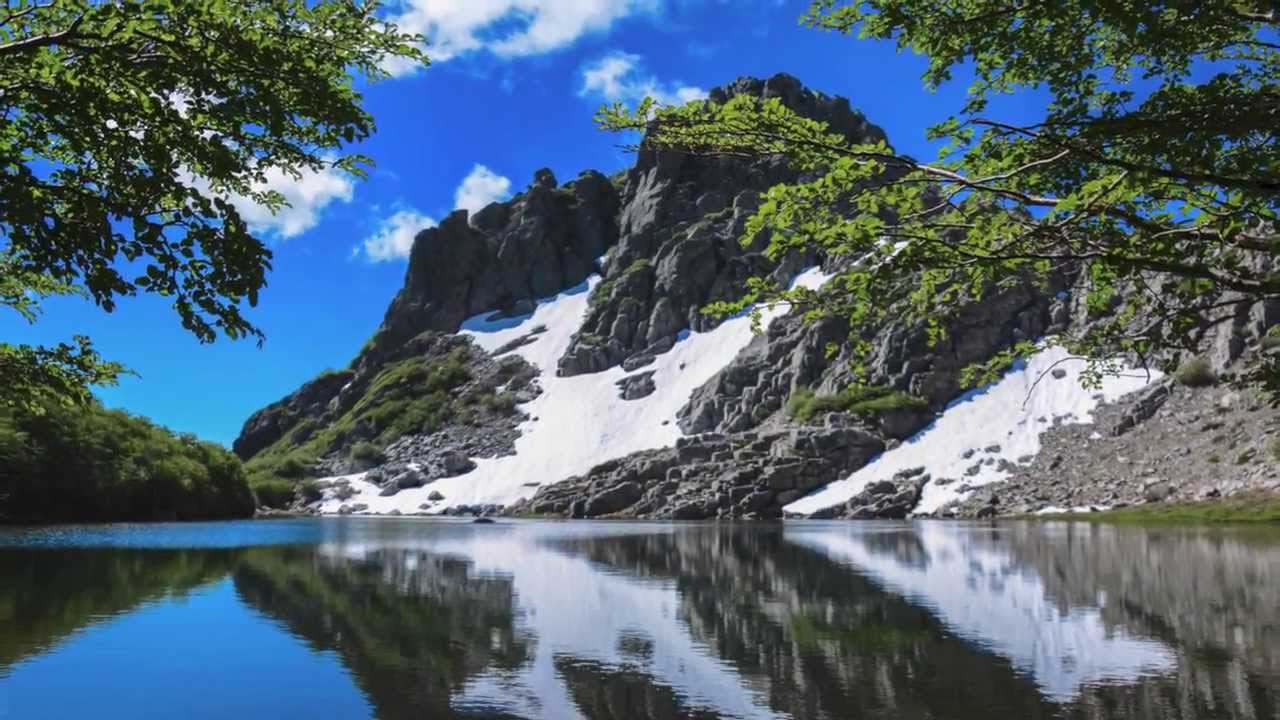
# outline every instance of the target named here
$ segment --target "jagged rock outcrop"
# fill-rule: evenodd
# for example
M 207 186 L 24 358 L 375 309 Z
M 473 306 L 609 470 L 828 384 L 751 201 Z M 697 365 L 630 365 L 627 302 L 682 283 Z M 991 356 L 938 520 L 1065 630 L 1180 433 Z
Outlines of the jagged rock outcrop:
M 309 382 L 287 397 L 254 413 L 245 423 L 240 434 L 233 443 L 233 452 L 242 459 L 248 459 L 277 441 L 287 432 L 305 418 L 321 416 L 326 412 L 329 404 L 354 377 L 354 373 L 348 369 L 324 374 Z
M 745 248 L 740 243 L 747 220 L 756 210 L 759 194 L 775 184 L 795 180 L 799 175 L 779 158 L 753 162 L 641 148 L 635 166 L 627 172 L 622 192 L 618 242 L 603 267 L 604 278 L 593 294 L 591 308 L 575 341 L 558 364 L 562 375 L 596 372 L 624 363 L 636 366 L 649 356 L 669 350 L 682 330 L 706 331 L 719 322 L 701 312 L 709 302 L 737 299 L 749 277 L 770 276 L 784 284 L 802 265 L 814 263 L 815 257 L 790 256 L 779 266 L 764 257 L 765 237 Z M 711 100 L 721 102 L 738 95 L 778 99 L 801 115 L 827 122 L 832 129 L 862 143 L 884 140 L 884 133 L 849 106 L 848 100 L 809 91 L 793 76 L 780 74 L 766 80 L 745 78 L 711 92 Z
M 477 347 L 466 335 L 424 332 L 385 356 L 382 363 L 331 375 L 344 381 L 340 386 L 328 376 L 309 384 L 296 394 L 257 413 L 250 420 L 236 446 L 238 453 L 261 446 L 247 465 L 251 473 L 273 472 L 283 477 L 338 475 L 377 467 L 382 480 L 391 480 L 412 468 L 424 474 L 424 481 L 459 474 L 474 466 L 468 458 L 498 456 L 513 453 L 518 424 L 525 418 L 518 406 L 520 398 L 530 399 L 540 393 L 536 370 L 517 354 L 492 355 Z M 425 483 L 398 482 L 388 486 L 403 489 Z M 362 455 L 353 450 L 361 444 L 366 445 Z
M 682 438 L 674 447 L 637 453 L 600 464 L 584 475 L 540 488 L 533 498 L 508 509 L 508 513 L 581 518 L 608 516 L 647 517 L 696 520 L 721 517 L 757 519 L 782 517 L 782 507 L 809 491 L 861 466 L 884 447 L 879 437 L 859 428 L 834 425 L 821 428 L 791 429 L 725 435 L 710 433 Z
M 275 443 L 303 420 L 323 419 L 345 389 L 347 397 L 362 390 L 361 381 L 371 378 L 383 367 L 404 355 L 406 345 L 423 332 L 454 333 L 465 319 L 490 310 L 495 316 L 528 314 L 536 300 L 581 283 L 597 269 L 596 260 L 616 241 L 619 194 L 609 179 L 594 171 L 585 171 L 575 180 L 560 187 L 550 170 L 540 170 L 527 190 L 508 201 L 490 204 L 470 217 L 465 210 L 454 211 L 437 227 L 424 230 L 416 236 L 404 285 L 394 298 L 377 333 L 348 369 L 327 373 L 250 417 L 233 446 L 239 458 L 248 459 Z
M 509 201 L 492 203 L 471 216 L 464 210 L 453 211 L 438 227 L 425 230 L 415 238 L 404 286 L 392 302 L 373 341 L 374 351 L 392 348 L 426 329 L 453 333 L 467 317 L 494 310 L 513 315 L 528 313 L 536 299 L 549 296 L 582 282 L 596 269 L 596 260 L 616 242 L 619 195 L 610 180 L 596 171 L 585 171 L 575 180 L 560 187 L 550 170 L 539 170 L 528 190 Z
M 235 447 L 244 459 L 291 442 L 301 428 L 329 427 L 362 400 L 381 371 L 406 356 L 406 347 L 423 333 L 452 333 L 469 317 L 492 310 L 495 319 L 530 313 L 536 300 L 581 283 L 593 271 L 603 274 L 581 328 L 559 365 L 563 375 L 602 370 L 619 364 L 634 370 L 674 346 L 682 331 L 708 331 L 719 322 L 700 313 L 708 301 L 736 299 L 749 277 L 771 274 L 782 282 L 820 258 L 792 256 L 775 265 L 763 256 L 764 239 L 746 249 L 738 241 L 762 191 L 797 175 L 780 160 L 749 162 L 726 158 L 703 158 L 645 149 L 640 152 L 634 167 L 614 182 L 591 170 L 561 187 L 549 171 L 539 171 L 525 193 L 470 214 L 460 210 L 416 237 L 404 285 L 389 307 L 379 331 L 346 371 L 318 380 L 251 417 Z M 827 121 L 833 129 L 864 142 L 882 140 L 883 134 L 845 101 L 807 90 L 792 76 L 778 75 L 767 80 L 743 79 L 711 93 L 714 100 L 745 94 L 764 99 L 777 97 L 803 115 Z M 434 467 L 434 453 L 452 451 L 487 457 L 509 446 L 513 430 L 506 424 L 485 435 L 480 448 L 444 428 L 385 447 L 384 492 L 397 492 L 409 466 Z M 360 469 L 342 459 L 343 451 L 370 434 L 343 431 L 323 466 L 328 473 Z M 625 400 L 640 402 L 655 390 L 652 376 L 641 373 L 623 380 L 617 390 Z M 501 357 L 536 339 L 537 330 L 502 347 L 494 354 Z M 518 404 L 533 396 L 518 387 L 511 391 Z
M 899 472 L 890 479 L 875 482 L 846 502 L 824 509 L 811 515 L 815 520 L 842 517 L 854 519 L 905 519 L 918 504 L 924 485 L 932 479 L 921 467 Z
M 901 439 L 917 431 L 962 390 L 960 379 L 962 369 L 1020 341 L 1035 339 L 1061 326 L 1067 316 L 1065 301 L 1057 296 L 1066 284 L 1065 277 L 1058 286 L 1042 289 L 1026 284 L 1000 292 L 980 303 L 961 308 L 945 320 L 949 336 L 931 347 L 924 326 L 895 322 L 871 335 L 875 352 L 867 361 L 869 383 L 905 391 L 925 401 L 920 407 L 906 407 L 878 414 L 872 421 L 886 436 Z M 836 317 L 809 323 L 798 317 L 784 317 L 774 322 L 763 335 L 757 337 L 727 368 L 699 389 L 680 413 L 680 427 L 686 432 L 734 432 L 750 429 L 777 412 L 800 385 L 824 392 L 835 392 L 854 381 L 847 354 L 827 358 L 826 346 L 848 339 L 848 323 Z
M 467 318 L 493 309 L 495 316 L 529 314 L 535 301 L 577 285 L 596 272 L 596 261 L 617 239 L 620 196 L 608 178 L 592 169 L 560 187 L 550 170 L 539 170 L 528 189 L 507 202 L 494 202 L 470 216 L 466 210 L 455 210 L 436 227 L 423 230 L 415 239 L 404 281 L 376 334 L 348 369 L 322 375 L 291 394 L 250 416 L 233 445 L 237 455 L 246 461 L 272 445 L 305 419 L 321 419 L 346 386 L 356 386 L 402 354 L 404 345 L 423 332 L 454 333 Z

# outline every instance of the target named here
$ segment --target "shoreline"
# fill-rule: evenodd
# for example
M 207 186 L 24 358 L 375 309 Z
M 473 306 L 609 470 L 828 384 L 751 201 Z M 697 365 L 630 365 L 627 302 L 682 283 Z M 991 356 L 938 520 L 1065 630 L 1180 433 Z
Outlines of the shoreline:
M 1229 497 L 1198 501 L 1163 501 L 1103 510 L 1033 514 L 1007 514 L 984 518 L 919 516 L 905 518 L 905 521 L 926 520 L 945 522 L 998 522 L 1002 521 L 1079 522 L 1111 524 L 1201 526 L 1205 525 L 1226 526 L 1280 527 L 1280 493 L 1262 491 L 1241 493 Z M 255 515 L 254 519 L 283 519 L 312 517 L 405 518 L 434 518 L 473 519 L 477 517 L 497 517 L 505 519 L 571 522 L 580 521 L 629 522 L 665 522 L 684 524 L 724 522 L 738 523 L 815 522 L 862 522 L 866 520 L 846 518 L 818 519 L 796 518 L 756 519 L 731 518 L 690 520 L 651 517 L 607 516 L 575 519 L 556 515 L 519 514 L 515 515 L 451 515 L 440 513 L 381 514 L 377 513 L 303 513 L 283 511 L 272 511 Z
M 1260 492 L 1249 492 L 1218 499 L 1194 501 L 1160 502 L 1089 512 L 1050 513 L 1035 515 L 1003 516 L 1042 521 L 1075 521 L 1114 524 L 1185 525 L 1239 525 L 1280 527 L 1280 493 Z

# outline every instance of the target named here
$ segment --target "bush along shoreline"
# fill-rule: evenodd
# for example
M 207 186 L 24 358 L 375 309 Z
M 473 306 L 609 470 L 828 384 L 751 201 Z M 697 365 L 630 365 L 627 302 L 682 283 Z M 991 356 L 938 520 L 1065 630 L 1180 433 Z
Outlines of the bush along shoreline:
M 24 524 L 235 519 L 253 517 L 257 504 L 241 462 L 228 450 L 189 434 L 172 432 L 145 419 L 93 403 L 71 406 L 52 404 L 30 408 L 0 409 L 0 524 Z

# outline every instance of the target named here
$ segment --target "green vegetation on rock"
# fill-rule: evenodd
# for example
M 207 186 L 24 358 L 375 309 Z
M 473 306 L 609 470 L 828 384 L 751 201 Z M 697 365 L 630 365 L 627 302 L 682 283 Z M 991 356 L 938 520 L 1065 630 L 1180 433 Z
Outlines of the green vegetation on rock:
M 467 365 L 467 350 L 456 349 L 434 363 L 418 355 L 389 363 L 369 383 L 362 396 L 329 423 L 323 424 L 316 418 L 305 418 L 289 433 L 250 459 L 247 466 L 254 487 L 281 487 L 273 484 L 281 480 L 297 480 L 307 477 L 317 460 L 349 444 L 351 458 L 376 463 L 385 447 L 406 434 L 436 432 L 461 409 L 462 402 L 451 392 L 471 379 Z
M 617 273 L 612 273 L 610 277 L 599 282 L 592 291 L 592 298 L 607 298 L 611 296 L 615 287 L 620 280 L 631 274 L 653 269 L 653 264 L 650 259 L 641 257 L 635 260 L 626 268 Z
M 1217 379 L 1208 361 L 1201 357 L 1195 357 L 1186 361 L 1178 367 L 1175 376 L 1177 382 L 1187 387 L 1206 387 L 1214 384 Z
M 512 392 L 496 390 L 492 381 L 473 376 L 482 352 L 467 343 L 447 350 L 433 350 L 387 361 L 369 380 L 351 380 L 351 396 L 331 411 L 298 419 L 273 442 L 246 461 L 251 483 L 263 504 L 273 507 L 286 507 L 297 495 L 307 495 L 307 481 L 323 472 L 316 465 L 326 459 L 355 461 L 358 467 L 385 463 L 385 448 L 407 435 L 436 433 L 451 424 L 475 425 L 495 416 L 505 417 L 517 413 L 516 400 Z M 422 336 L 425 348 L 438 348 L 436 336 Z
M 821 395 L 806 386 L 797 387 L 788 399 L 786 410 L 788 417 L 798 422 L 806 422 L 825 413 L 836 412 L 845 412 L 861 415 L 874 415 L 894 410 L 925 407 L 926 403 L 923 399 L 898 390 L 881 386 L 853 385 L 838 393 Z
M 381 462 L 384 457 L 383 453 L 375 444 L 366 441 L 358 443 L 351 448 L 350 453 L 351 458 L 357 460 L 367 462 L 374 464 Z
M 1272 494 L 1243 493 L 1229 497 L 1195 502 L 1155 503 L 1085 514 L 1038 515 L 1036 519 L 1056 519 L 1111 523 L 1152 524 L 1280 524 L 1280 496 Z
M 93 404 L 69 406 L 51 403 L 35 409 L 19 408 L 0 411 L 0 522 L 85 522 L 218 519 L 252 516 L 255 505 L 241 462 L 226 449 L 185 434 L 176 434 L 141 418 Z

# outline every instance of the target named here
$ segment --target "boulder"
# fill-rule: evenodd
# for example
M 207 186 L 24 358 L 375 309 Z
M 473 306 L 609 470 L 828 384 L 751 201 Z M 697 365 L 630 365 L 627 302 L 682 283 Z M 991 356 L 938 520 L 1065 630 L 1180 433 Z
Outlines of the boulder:
M 458 451 L 451 450 L 441 453 L 438 457 L 438 461 L 443 470 L 443 477 L 451 477 L 469 472 L 476 467 L 476 463 L 464 454 Z
M 657 389 L 653 380 L 655 370 L 624 377 L 616 383 L 620 391 L 619 396 L 625 400 L 638 400 L 652 394 Z
M 587 499 L 584 509 L 584 516 L 593 517 L 615 513 L 629 507 L 640 499 L 643 494 L 643 487 L 640 483 L 632 481 L 618 484 L 601 491 Z
M 671 518 L 679 520 L 699 520 L 706 519 L 716 516 L 716 504 L 700 498 L 687 501 L 676 505 L 671 512 Z
M 389 482 L 393 484 L 399 489 L 406 489 L 420 487 L 428 482 L 428 478 L 422 471 L 414 469 L 408 469 L 394 477 Z

